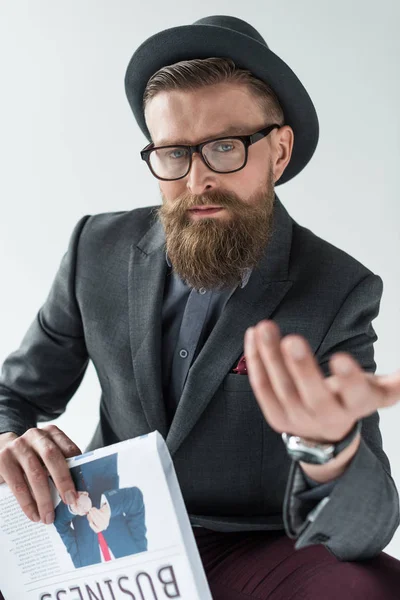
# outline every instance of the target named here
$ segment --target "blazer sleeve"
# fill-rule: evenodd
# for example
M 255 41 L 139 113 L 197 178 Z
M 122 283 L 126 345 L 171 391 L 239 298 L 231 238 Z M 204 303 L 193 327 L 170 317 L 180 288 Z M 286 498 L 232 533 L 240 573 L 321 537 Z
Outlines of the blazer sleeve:
M 103 492 L 110 506 L 111 512 L 111 518 L 118 515 L 123 515 L 125 518 L 125 522 L 136 544 L 137 552 L 147 551 L 147 544 L 145 518 L 145 506 L 141 490 L 137 487 L 129 487 Z
M 399 496 L 391 474 L 389 461 L 382 447 L 382 439 L 379 427 L 379 413 L 376 411 L 362 420 L 361 442 L 357 452 L 344 473 L 336 480 L 332 490 L 316 504 L 313 499 L 302 500 L 301 495 L 308 486 L 298 462 L 292 461 L 284 498 L 283 517 L 287 536 L 297 540 L 294 548 L 298 549 L 321 542 L 340 561 L 362 560 L 378 555 L 390 542 L 399 524 Z M 330 376 L 328 360 L 335 353 L 341 351 L 350 353 L 365 371 L 374 373 L 376 368 L 373 345 L 377 338 L 371 323 L 378 314 L 383 287 L 381 277 L 371 274 L 360 281 L 347 296 L 316 353 L 316 357 L 325 376 Z
M 306 483 L 306 487 L 305 491 L 299 493 L 298 497 L 305 500 L 311 499 L 316 500 L 321 500 L 326 496 L 330 494 L 339 478 L 337 478 L 328 482 L 324 483 L 317 482 L 308 476 L 300 467 L 302 475 Z
M 35 317 L 18 348 L 5 359 L 0 376 L 0 433 L 11 431 L 21 435 L 31 427 L 36 427 L 38 421 L 46 421 L 54 419 L 64 412 L 66 406 L 80 385 L 89 362 L 80 314 L 75 295 L 75 280 L 77 257 L 81 232 L 90 215 L 86 215 L 77 222 L 71 235 L 67 251 L 63 257 L 47 298 Z
M 62 540 L 74 564 L 75 568 L 78 568 L 82 566 L 80 556 L 78 550 L 75 532 L 71 525 L 72 523 L 73 516 L 68 507 L 62 500 L 57 506 L 55 510 L 55 516 L 54 525 Z

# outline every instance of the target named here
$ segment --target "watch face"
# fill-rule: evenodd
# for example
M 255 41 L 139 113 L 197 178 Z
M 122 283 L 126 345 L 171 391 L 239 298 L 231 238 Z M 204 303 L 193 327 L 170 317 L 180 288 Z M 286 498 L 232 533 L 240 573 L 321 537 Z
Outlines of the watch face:
M 324 464 L 330 460 L 330 457 L 325 454 L 326 453 L 315 451 L 315 449 L 311 451 L 289 450 L 289 453 L 292 458 L 297 461 L 300 461 L 311 464 Z
M 305 443 L 300 437 L 282 434 L 282 436 L 289 454 L 294 460 L 300 460 L 306 463 L 317 464 L 324 464 L 333 458 L 334 454 L 334 445 L 326 444 L 317 444 L 313 443 L 309 445 Z
M 339 442 L 329 444 L 325 443 L 321 444 L 309 441 L 303 438 L 283 432 L 282 437 L 288 453 L 294 460 L 300 461 L 313 464 L 325 464 L 336 456 L 349 445 L 357 433 L 361 431 L 362 423 L 360 419 L 349 434 L 344 439 Z
M 319 448 L 317 449 L 327 450 L 331 448 L 332 444 L 328 443 L 320 443 L 311 441 L 301 438 L 300 437 L 299 442 L 300 444 L 307 447 L 308 448 L 314 449 Z

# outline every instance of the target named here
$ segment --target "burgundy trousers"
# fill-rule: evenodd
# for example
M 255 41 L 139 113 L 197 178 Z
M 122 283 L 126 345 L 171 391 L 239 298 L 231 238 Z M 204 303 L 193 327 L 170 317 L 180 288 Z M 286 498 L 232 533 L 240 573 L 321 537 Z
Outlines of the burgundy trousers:
M 400 561 L 383 552 L 371 559 L 351 562 L 338 561 L 325 547 L 320 544 L 297 550 L 293 549 L 295 541 L 287 537 L 284 532 L 226 533 L 215 532 L 200 528 L 194 528 L 195 537 L 211 590 L 213 600 L 400 600 Z M 0 591 L 0 600 L 4 599 Z
M 194 527 L 193 530 L 212 594 L 213 600 L 400 600 L 400 561 L 383 552 L 374 558 L 360 561 L 339 561 L 321 543 L 297 550 L 293 549 L 295 542 L 282 531 L 276 532 L 267 532 L 222 533 Z

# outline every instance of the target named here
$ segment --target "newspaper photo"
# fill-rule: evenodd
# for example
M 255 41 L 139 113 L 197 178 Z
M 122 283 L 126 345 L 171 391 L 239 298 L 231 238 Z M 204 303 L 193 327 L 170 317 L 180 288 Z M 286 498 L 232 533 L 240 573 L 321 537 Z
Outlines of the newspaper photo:
M 6 484 L 0 485 L 0 590 L 6 600 L 161 600 L 173 598 L 192 600 L 210 600 L 211 596 L 171 458 L 163 438 L 157 431 L 146 435 L 83 454 L 67 460 L 78 494 L 75 504 L 64 504 L 50 479 L 55 509 L 55 522 L 51 525 L 32 522 L 26 517 Z

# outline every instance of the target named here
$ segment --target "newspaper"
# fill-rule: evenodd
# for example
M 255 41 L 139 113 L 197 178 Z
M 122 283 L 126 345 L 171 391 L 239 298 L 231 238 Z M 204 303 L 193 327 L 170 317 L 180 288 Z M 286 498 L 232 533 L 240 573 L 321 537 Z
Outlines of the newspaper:
M 6 600 L 161 600 L 174 598 L 189 600 L 207 600 L 212 599 L 170 455 L 163 439 L 157 431 L 143 436 L 122 442 L 72 458 L 67 460 L 79 495 L 78 501 L 73 505 L 65 505 L 50 479 L 50 484 L 54 502 L 56 519 L 52 525 L 31 522 L 23 513 L 7 485 L 0 485 L 0 590 Z

